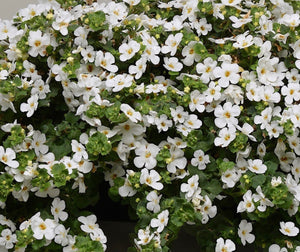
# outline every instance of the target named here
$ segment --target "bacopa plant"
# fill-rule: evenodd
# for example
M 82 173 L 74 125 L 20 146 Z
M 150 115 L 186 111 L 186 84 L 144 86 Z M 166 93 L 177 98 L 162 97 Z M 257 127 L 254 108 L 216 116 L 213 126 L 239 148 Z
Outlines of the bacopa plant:
M 107 239 L 97 221 L 96 213 L 91 210 L 102 195 L 99 184 L 108 184 L 110 198 L 129 205 L 136 226 L 129 250 L 149 252 L 168 251 L 182 227 L 194 234 L 202 251 L 230 252 L 247 245 L 273 252 L 300 251 L 299 227 L 300 177 L 300 33 L 300 2 L 296 0 L 161 0 L 126 0 L 107 3 L 79 0 L 40 0 L 40 3 L 20 10 L 12 21 L 0 20 L 0 207 L 0 251 L 105 251 Z

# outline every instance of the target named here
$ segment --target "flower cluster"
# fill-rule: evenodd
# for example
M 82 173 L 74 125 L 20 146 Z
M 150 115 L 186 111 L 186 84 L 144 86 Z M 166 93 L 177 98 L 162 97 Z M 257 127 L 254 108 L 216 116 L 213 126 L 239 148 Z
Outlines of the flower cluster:
M 89 0 L 39 0 L 39 4 L 20 10 L 12 21 L 0 20 L 0 208 L 0 250 L 38 250 L 47 245 L 49 250 L 78 251 L 105 251 L 106 238 L 90 208 L 98 199 L 98 184 L 104 179 L 110 187 L 109 194 L 114 200 L 122 200 L 131 206 L 138 221 L 131 251 L 167 251 L 183 226 L 193 230 L 201 248 L 207 251 L 235 251 L 237 247 L 249 244 L 272 251 L 300 251 L 299 229 L 300 175 L 300 3 L 292 0 L 123 0 L 101 3 Z

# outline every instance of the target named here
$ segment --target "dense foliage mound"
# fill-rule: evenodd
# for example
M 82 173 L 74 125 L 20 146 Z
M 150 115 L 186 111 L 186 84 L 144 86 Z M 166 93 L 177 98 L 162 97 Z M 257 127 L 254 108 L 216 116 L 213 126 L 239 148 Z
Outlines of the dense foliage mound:
M 90 211 L 102 195 L 98 183 L 108 183 L 111 199 L 130 205 L 132 218 L 138 220 L 130 251 L 167 251 L 183 225 L 193 233 L 204 251 L 229 252 L 251 243 L 272 252 L 287 251 L 300 251 L 299 226 L 300 178 L 300 72 L 299 1 L 269 0 L 127 0 L 111 2 L 107 4 L 80 0 L 40 0 L 40 4 L 32 5 L 19 11 L 12 21 L 0 20 L 0 207 L 0 251 L 102 251 L 106 249 L 107 238 L 97 223 L 96 213 Z

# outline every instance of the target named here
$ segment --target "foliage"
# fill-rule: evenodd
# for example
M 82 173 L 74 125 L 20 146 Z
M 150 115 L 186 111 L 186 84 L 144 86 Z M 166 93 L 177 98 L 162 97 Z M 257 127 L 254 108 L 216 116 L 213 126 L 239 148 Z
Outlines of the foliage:
M 300 175 L 300 73 L 299 2 L 290 0 L 162 0 L 116 0 L 106 4 L 88 0 L 40 0 L 39 5 L 31 5 L 19 11 L 12 21 L 0 20 L 0 208 L 0 251 L 105 251 L 107 239 L 90 208 L 99 201 L 99 183 L 108 183 L 110 199 L 129 204 L 137 221 L 130 251 L 168 251 L 183 226 L 194 235 L 203 251 L 233 251 L 238 247 L 253 243 L 255 248 L 262 248 L 268 251 L 300 251 L 299 229 Z

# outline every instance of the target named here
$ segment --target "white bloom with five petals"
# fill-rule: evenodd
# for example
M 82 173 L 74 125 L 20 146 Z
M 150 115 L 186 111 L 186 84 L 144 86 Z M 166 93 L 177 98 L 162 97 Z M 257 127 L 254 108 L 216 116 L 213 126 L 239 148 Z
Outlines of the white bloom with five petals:
M 154 144 L 149 143 L 145 143 L 147 144 L 144 144 L 135 149 L 135 152 L 137 156 L 134 159 L 134 163 L 136 167 L 141 168 L 144 166 L 145 168 L 150 169 L 154 168 L 155 167 L 157 163 L 156 156 L 160 150 L 160 148 Z
M 141 170 L 140 182 L 141 184 L 145 184 L 151 187 L 156 190 L 160 190 L 163 189 L 163 184 L 157 181 L 161 180 L 161 177 L 158 172 L 154 170 L 149 170 L 145 168 Z
M 225 243 L 224 240 L 222 237 L 217 239 L 217 243 L 215 248 L 215 252 L 231 252 L 236 250 L 236 246 L 235 245 L 230 239 L 226 239 Z
M 12 168 L 17 168 L 19 166 L 19 162 L 13 159 L 17 158 L 16 157 L 16 154 L 14 150 L 10 148 L 8 148 L 5 150 L 1 145 L 0 147 L 0 161 L 8 166 Z
M 165 57 L 164 60 L 164 65 L 163 65 L 166 69 L 170 71 L 177 72 L 181 71 L 182 67 L 183 69 L 183 64 L 179 62 L 178 58 L 177 57 L 173 57 L 169 58 Z
M 168 224 L 169 216 L 169 211 L 167 210 L 165 210 L 161 212 L 157 217 L 157 218 L 152 219 L 150 223 L 151 227 L 156 228 L 157 226 L 157 232 L 159 233 L 163 231 L 164 227 Z
M 246 244 L 246 242 L 251 243 L 253 243 L 255 239 L 255 236 L 249 232 L 253 231 L 252 230 L 252 225 L 251 223 L 246 221 L 247 220 L 242 220 L 239 225 L 238 234 L 240 238 L 243 245 L 245 246 Z
M 279 229 L 281 233 L 287 236 L 293 237 L 298 235 L 299 231 L 299 227 L 298 229 L 293 222 L 280 222 L 280 229 Z
M 120 56 L 120 60 L 122 61 L 126 61 L 132 58 L 140 49 L 140 44 L 137 42 L 133 40 L 132 40 L 128 42 L 130 43 L 124 43 L 119 47 L 119 51 L 121 55 Z

